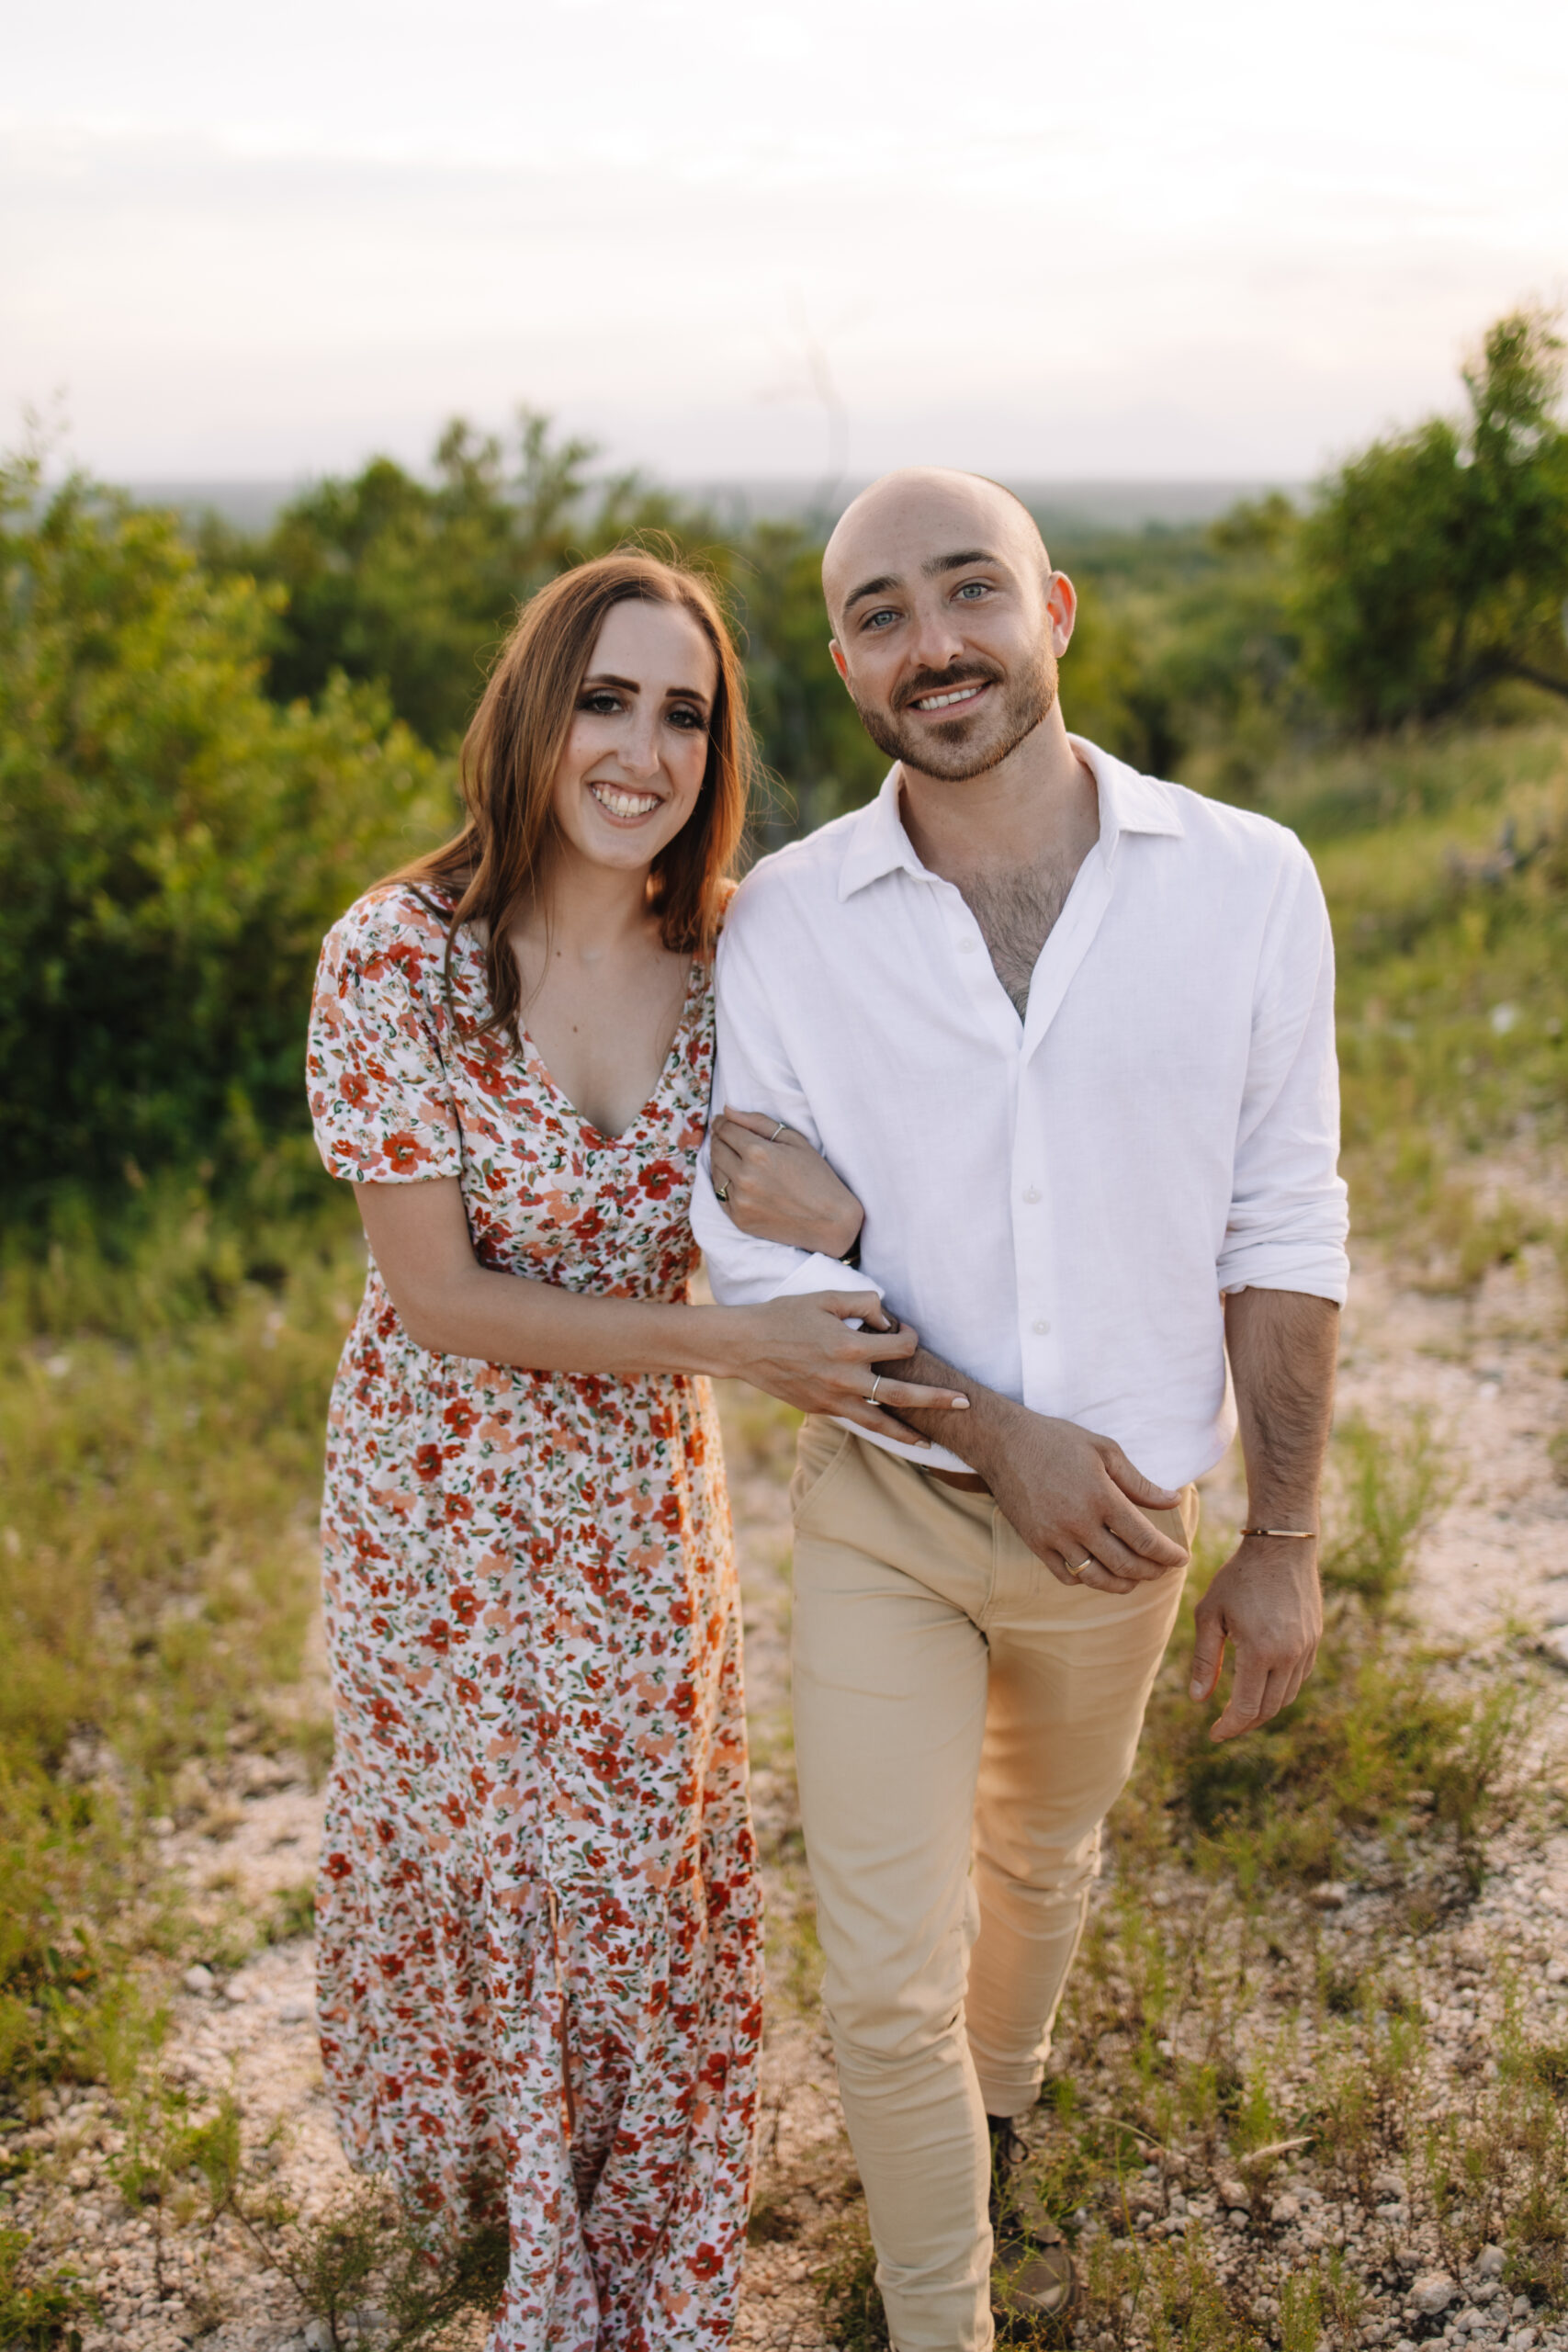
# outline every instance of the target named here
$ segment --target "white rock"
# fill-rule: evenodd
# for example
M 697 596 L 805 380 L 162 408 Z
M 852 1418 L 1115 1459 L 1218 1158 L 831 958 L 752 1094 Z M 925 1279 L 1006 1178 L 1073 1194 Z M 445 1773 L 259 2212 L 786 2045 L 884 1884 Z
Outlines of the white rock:
M 1297 2220 L 1301 2211 L 1299 2200 L 1292 2194 L 1286 2193 L 1273 2199 L 1270 2208 L 1270 2221 L 1278 2224 Z
M 186 1990 L 196 1995 L 209 1995 L 213 1991 L 215 1980 L 210 1971 L 199 1962 L 192 1965 L 184 1972 L 182 1982 Z
M 1382 2200 L 1404 2201 L 1404 2181 L 1398 2173 L 1385 2170 L 1373 2175 L 1371 2185 L 1375 2196 Z
M 1233 2177 L 1226 2177 L 1219 2180 L 1216 2184 L 1218 2195 L 1224 2205 L 1234 2211 L 1249 2211 L 1250 2201 L 1247 2188 L 1239 2180 Z
M 1454 2299 L 1457 2290 L 1452 2278 L 1443 2272 L 1428 2272 L 1418 2275 L 1412 2283 L 1409 2300 L 1416 2311 L 1427 2316 L 1434 2316 L 1446 2311 Z
M 1526 2326 L 1514 2331 L 1508 2339 L 1509 2352 L 1531 2352 L 1538 2341 L 1538 2330 L 1532 2326 Z
M 230 1982 L 224 1992 L 224 1997 L 231 2005 L 237 2006 L 243 2005 L 250 1996 L 246 1988 L 238 1979 Z
M 1505 2253 L 1503 2248 L 1494 2244 L 1490 2244 L 1483 2248 L 1475 2266 L 1476 2272 L 1481 2278 L 1495 2279 L 1500 2277 L 1505 2266 Z
M 1344 1883 L 1337 1882 L 1324 1882 L 1310 1889 L 1309 1899 L 1315 1907 L 1326 1911 L 1344 1909 L 1348 1899 L 1348 1888 Z
M 308 2324 L 304 2336 L 304 2342 L 308 2352 L 333 2352 L 331 2330 L 324 2320 L 313 2320 Z

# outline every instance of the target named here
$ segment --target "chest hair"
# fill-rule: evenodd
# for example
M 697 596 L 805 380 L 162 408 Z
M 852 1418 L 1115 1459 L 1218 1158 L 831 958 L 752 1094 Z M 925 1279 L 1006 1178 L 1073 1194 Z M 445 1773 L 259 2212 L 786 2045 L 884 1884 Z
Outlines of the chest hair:
M 957 883 L 979 926 L 996 972 L 1021 1020 L 1025 1018 L 1032 972 L 1045 941 L 1059 916 L 1071 888 L 1076 868 L 1053 863 L 972 874 Z

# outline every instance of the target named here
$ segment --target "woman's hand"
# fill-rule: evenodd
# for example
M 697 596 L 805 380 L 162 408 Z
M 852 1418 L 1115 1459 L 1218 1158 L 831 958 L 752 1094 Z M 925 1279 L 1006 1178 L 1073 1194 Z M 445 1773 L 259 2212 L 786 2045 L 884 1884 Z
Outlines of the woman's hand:
M 931 1387 L 878 1375 L 874 1365 L 909 1355 L 919 1343 L 912 1328 L 889 1321 L 874 1292 L 849 1291 L 782 1297 L 755 1307 L 727 1310 L 735 1332 L 728 1369 L 758 1387 L 804 1410 L 850 1420 L 862 1428 L 920 1447 L 931 1442 L 895 1417 L 897 1408 L 967 1410 L 968 1397 L 949 1389 Z M 864 1318 L 864 1329 L 852 1329 L 852 1318 Z
M 838 1259 L 852 1248 L 863 1219 L 861 1204 L 803 1136 L 768 1116 L 732 1111 L 728 1105 L 712 1128 L 711 1157 L 715 1191 L 738 1228 L 753 1237 Z

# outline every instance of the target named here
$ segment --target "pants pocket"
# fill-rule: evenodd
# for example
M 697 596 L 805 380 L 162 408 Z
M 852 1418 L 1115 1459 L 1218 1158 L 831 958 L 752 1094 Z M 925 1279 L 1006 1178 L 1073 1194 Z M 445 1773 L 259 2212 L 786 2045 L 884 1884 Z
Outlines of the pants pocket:
M 807 1507 L 815 1498 L 827 1477 L 844 1458 L 852 1441 L 851 1430 L 824 1417 L 812 1415 L 803 1423 L 797 1443 L 797 1458 L 789 1490 L 792 1515 L 797 1526 L 802 1522 Z

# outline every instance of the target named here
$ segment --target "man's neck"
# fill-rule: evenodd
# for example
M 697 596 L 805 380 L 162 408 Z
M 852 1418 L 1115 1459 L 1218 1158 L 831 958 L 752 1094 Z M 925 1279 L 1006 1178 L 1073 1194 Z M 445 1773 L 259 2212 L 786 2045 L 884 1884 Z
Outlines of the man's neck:
M 921 863 L 960 887 L 975 875 L 1041 867 L 1073 876 L 1099 835 L 1098 791 L 1092 773 L 1073 750 L 1056 704 L 1041 722 L 998 765 L 965 781 L 954 781 L 927 775 L 901 763 L 901 816 Z
M 996 768 L 960 783 L 902 768 L 901 801 L 905 825 L 921 862 L 959 888 L 979 925 L 996 974 L 1021 1020 L 1025 1019 L 1033 968 L 1099 832 L 1098 791 L 1094 776 L 1073 749 L 1055 704 L 1043 721 Z

